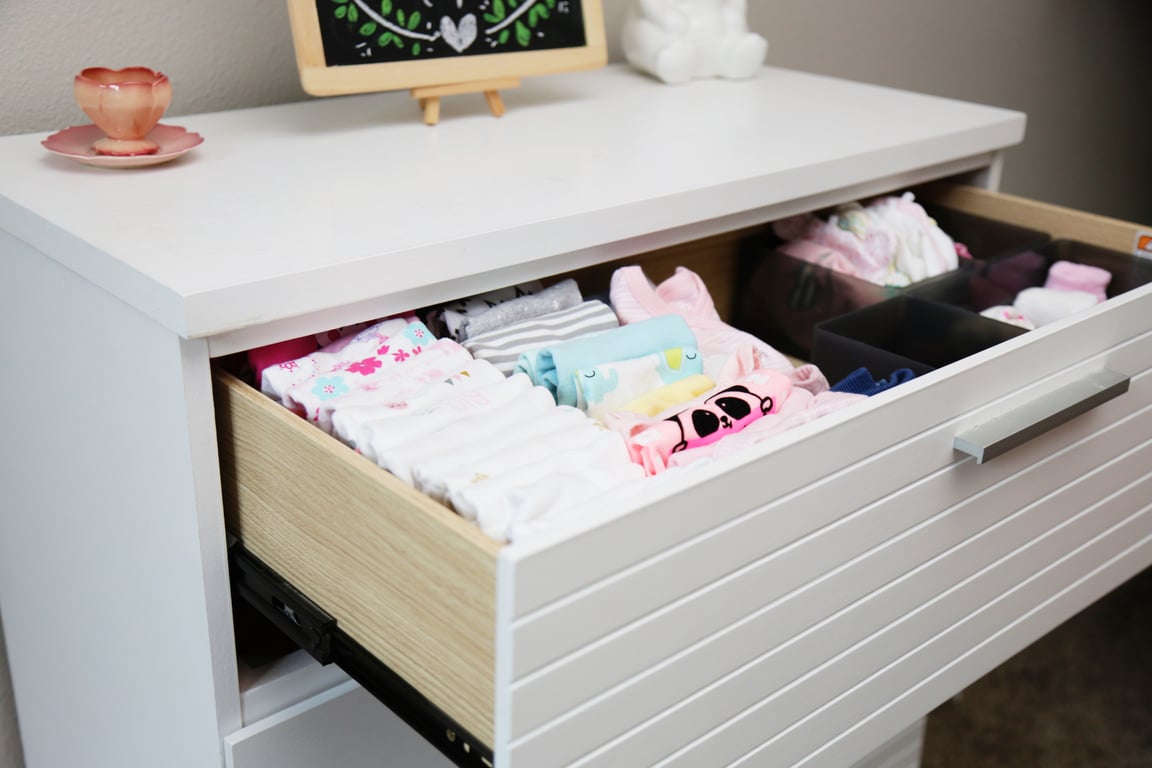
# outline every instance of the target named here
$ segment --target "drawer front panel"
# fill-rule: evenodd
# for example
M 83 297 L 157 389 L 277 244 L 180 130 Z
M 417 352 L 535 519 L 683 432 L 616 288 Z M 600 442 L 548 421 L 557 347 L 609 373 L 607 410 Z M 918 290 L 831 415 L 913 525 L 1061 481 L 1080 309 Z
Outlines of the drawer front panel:
M 870 459 L 945 422 L 967 416 L 972 426 L 988 405 L 1074 367 L 1145 332 L 1152 312 L 1152 290 L 1145 288 L 1114 299 L 1070 321 L 1062 322 L 1025 334 L 855 406 L 784 434 L 761 452 L 766 460 L 752 461 L 758 450 L 750 449 L 746 460 L 723 473 L 723 481 L 705 489 L 685 481 L 682 494 L 686 514 L 670 514 L 669 504 L 654 504 L 618 516 L 606 509 L 600 526 L 557 542 L 513 547 L 504 553 L 514 562 L 515 575 L 510 607 L 517 621 L 545 615 L 550 607 L 580 599 L 583 593 L 630 572 L 638 564 L 728 524 L 762 505 L 765 498 L 781 498 Z M 916 479 L 924 466 L 918 463 L 907 469 L 889 462 L 883 476 L 860 488 L 861 499 Z M 520 675 L 543 661 L 526 657 L 517 669 Z M 1112 370 L 1131 375 L 1147 366 L 1130 369 L 1114 366 Z
M 1000 597 L 975 597 L 959 603 L 943 602 L 930 606 L 945 620 L 966 617 L 841 695 L 838 678 L 851 674 L 856 665 L 888 658 L 883 636 L 879 636 L 819 677 L 812 676 L 812 686 L 839 693 L 810 716 L 774 740 L 765 743 L 762 728 L 775 728 L 780 715 L 794 711 L 795 703 L 781 703 L 780 709 L 760 703 L 664 764 L 669 766 L 722 765 L 748 754 L 746 765 L 791 765 L 820 748 L 837 724 L 857 722 L 912 689 L 1021 620 L 1067 589 L 1133 551 L 1147 556 L 1152 530 L 1152 509 L 1148 506 L 1152 482 L 1146 474 L 1141 482 L 1085 512 L 1087 517 L 1100 518 L 1081 525 L 1078 517 L 1037 541 L 1038 550 L 1026 550 L 988 570 L 988 577 L 998 585 L 1010 583 L 1015 587 Z M 1090 600 L 1063 605 L 1063 619 L 1089 604 Z M 1107 524 L 1121 518 L 1097 536 L 1086 541 L 1098 526 Z M 980 584 L 979 576 L 962 586 Z M 909 618 L 913 622 L 921 620 L 920 612 Z M 962 611 L 970 606 L 976 609 L 969 615 Z M 1056 553 L 1050 561 L 1046 549 Z M 961 684 L 972 682 L 975 676 L 963 680 Z M 809 700 L 823 699 L 823 693 Z
M 856 733 L 842 743 L 874 748 L 970 679 L 938 670 L 975 670 L 1009 642 L 1083 606 L 1076 584 L 1120 555 L 1113 527 L 1143 537 L 1152 395 L 1152 288 L 1146 286 L 1062 322 L 1028 333 L 735 455 L 661 480 L 641 497 L 610 499 L 588 513 L 587 527 L 500 548 L 471 526 L 244 385 L 221 377 L 218 393 L 225 486 L 231 527 L 248 548 L 336 618 L 342 629 L 494 749 L 498 768 L 643 765 L 788 764 L 833 748 L 827 733 Z M 1132 377 L 1131 390 L 982 465 L 953 450 L 954 436 L 1105 368 Z M 879 730 L 855 728 L 882 712 L 912 714 Z M 1054 607 L 1018 625 L 1032 608 L 1017 593 Z M 331 513 L 336 501 L 353 514 Z
M 681 632 L 694 630 L 703 613 L 716 604 L 735 602 L 763 607 L 743 610 L 743 618 L 717 633 L 689 644 L 666 661 L 636 673 L 635 677 L 532 733 L 513 747 L 513 754 L 530 766 L 547 754 L 567 760 L 599 747 L 606 734 L 620 743 L 603 764 L 647 764 L 682 739 L 708 731 L 702 723 L 722 723 L 769 692 L 780 690 L 784 707 L 798 716 L 794 689 L 805 674 L 938 598 L 983 568 L 1028 546 L 1052 527 L 1057 514 L 1082 510 L 1124 483 L 1143 476 L 1150 456 L 1148 447 L 1138 447 L 1152 432 L 1152 410 L 1145 410 L 1093 435 L 1053 434 L 1052 441 L 1077 439 L 1063 450 L 1042 443 L 1012 465 L 1004 465 L 988 490 L 955 504 L 952 498 L 940 514 L 930 514 L 935 499 L 946 496 L 957 472 L 990 470 L 967 461 L 857 514 L 861 520 L 905 517 L 907 530 L 870 551 L 822 574 L 783 598 L 756 603 L 762 592 L 771 593 L 771 579 L 739 591 L 725 584 L 707 592 L 698 612 L 681 619 Z M 580 687 L 561 665 L 555 672 L 534 679 L 524 687 L 526 701 L 545 707 L 550 686 L 556 697 L 570 685 Z M 659 634 L 645 634 L 643 623 L 632 631 L 641 642 L 619 641 L 625 648 L 602 662 L 655 655 L 646 645 L 661 642 Z M 1071 486 L 1064 485 L 1085 462 L 1123 453 L 1123 457 Z M 819 548 L 849 550 L 849 539 L 831 540 L 827 530 L 812 538 L 813 557 L 819 557 Z M 829 678 L 849 687 L 852 676 L 873 669 L 859 662 Z M 992 593 L 980 593 L 979 599 L 988 600 L 1017 581 L 985 581 Z M 1152 399 L 1152 376 L 1143 376 L 1137 384 L 1145 403 Z M 569 666 L 595 677 L 595 668 L 574 660 Z M 900 647 L 885 635 L 884 650 Z M 625 749 L 625 745 L 646 750 L 643 756 Z M 912 635 L 903 642 L 921 642 L 921 635 Z M 659 725 L 642 721 L 654 716 Z
M 1152 401 L 1148 376 L 1136 377 L 1129 392 L 982 466 L 952 451 L 952 437 L 967 425 L 1005 411 L 1065 381 L 1104 366 L 1131 372 L 1152 367 L 1152 339 L 1143 336 L 1003 399 L 977 413 L 956 418 L 849 471 L 839 473 L 801 493 L 789 495 L 704 536 L 527 619 L 514 628 L 517 663 L 555 653 L 551 660 L 518 676 L 513 683 L 511 738 L 522 739 L 594 698 L 605 711 L 603 725 L 621 730 L 641 716 L 633 705 L 610 706 L 613 688 L 628 684 L 670 657 L 686 654 L 714 634 L 740 624 L 804 586 L 828 588 L 826 603 L 792 596 L 807 624 L 784 622 L 776 614 L 745 630 L 771 647 L 919 563 L 996 522 L 996 508 L 983 506 L 984 496 L 1022 472 L 1046 480 L 1009 483 L 1014 495 L 1000 515 L 1022 507 L 1081 470 L 1132 446 L 1148 433 L 1124 420 L 1134 408 Z M 893 549 L 870 579 L 855 575 L 841 585 L 821 582 L 833 570 L 881 545 Z M 976 510 L 947 527 L 930 526 L 926 521 L 958 504 Z M 617 621 L 631 607 L 631 621 L 597 636 L 597 609 Z M 692 691 L 689 680 L 711 681 L 702 667 L 693 677 L 677 672 L 676 696 Z M 721 675 L 742 663 L 742 656 L 718 654 Z M 589 743 L 605 735 L 586 723 L 573 726 Z M 887 495 L 873 500 L 870 493 L 894 475 L 899 479 Z M 1114 433 L 1084 440 L 1119 421 Z M 900 538 L 919 525 L 927 529 L 904 541 Z M 670 588 L 690 586 L 678 594 Z
M 1152 561 L 1152 535 L 1146 535 L 1125 547 L 1125 540 L 1135 529 L 1121 529 L 1109 544 L 1113 547 L 1123 547 L 1117 554 L 1100 563 L 1086 575 L 1069 584 L 1050 583 L 1051 591 L 1036 589 L 1030 597 L 1034 602 L 1022 606 L 1019 613 L 999 631 L 954 660 L 945 653 L 943 661 L 929 660 L 921 680 L 904 689 L 902 681 L 888 678 L 878 685 L 896 684 L 884 704 L 868 710 L 848 729 L 837 723 L 836 736 L 832 740 L 815 742 L 804 759 L 795 764 L 794 768 L 826 768 L 843 765 L 862 752 L 873 748 L 879 733 L 888 733 L 937 706 L 954 693 L 982 676 L 1108 592 L 1147 568 Z M 1142 515 L 1146 523 L 1152 513 L 1146 507 Z M 1096 556 L 1106 556 L 1107 550 L 1096 549 Z M 752 766 L 762 764 L 756 759 L 742 765 Z M 878 697 L 884 693 L 874 690 L 869 693 Z

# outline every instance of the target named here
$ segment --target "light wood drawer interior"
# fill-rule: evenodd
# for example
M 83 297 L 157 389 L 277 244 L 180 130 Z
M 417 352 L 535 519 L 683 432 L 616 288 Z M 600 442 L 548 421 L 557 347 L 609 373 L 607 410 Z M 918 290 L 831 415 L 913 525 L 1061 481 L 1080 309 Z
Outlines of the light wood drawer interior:
M 430 701 L 480 739 L 492 744 L 495 737 L 497 586 L 500 546 L 449 510 L 427 498 L 221 369 L 216 376 L 217 412 L 228 528 L 252 552 L 336 618 L 346 633 L 426 695 Z M 937 185 L 917 193 L 940 204 L 1121 250 L 1131 250 L 1137 227 L 964 187 Z M 679 540 L 659 537 L 624 541 L 582 572 L 534 583 L 531 563 L 518 570 L 517 583 L 509 586 L 519 608 L 527 611 L 621 571 L 703 533 L 686 531 Z M 745 232 L 736 232 L 622 261 L 643 264 L 649 277 L 657 282 L 681 264 L 702 275 L 725 317 L 738 284 L 738 252 Z M 518 722 L 517 734 L 542 726 L 561 713 L 556 706 L 576 706 L 640 670 L 621 667 L 609 676 L 606 666 L 557 668 L 556 680 L 541 676 L 539 684 L 563 688 L 563 695 L 542 695 L 539 709 Z M 613 625 L 611 591 L 605 591 L 604 610 L 589 608 L 598 625 L 586 636 L 557 636 L 556 628 L 540 627 L 548 658 L 531 659 L 541 644 L 525 641 L 510 662 L 525 673 L 550 663 L 653 610 L 652 600 L 668 601 L 680 595 L 651 596 L 621 613 Z M 583 270 L 580 283 L 586 293 L 604 290 L 616 262 Z M 532 685 L 521 686 L 521 708 L 532 697 Z M 613 708 L 586 713 L 603 723 Z M 854 487 L 847 473 L 839 493 L 851 493 Z M 858 504 L 847 503 L 841 517 L 848 521 Z M 862 493 L 865 474 L 877 470 L 869 464 L 859 473 Z M 684 594 L 697 588 L 684 584 L 670 588 Z M 806 585 L 796 582 L 784 591 L 802 591 Z M 642 666 L 657 657 L 633 659 Z M 732 518 L 749 508 L 732 509 Z M 564 743 L 579 743 L 576 733 Z M 535 561 L 549 560 L 546 550 Z M 558 547 L 558 561 L 568 556 Z M 787 581 L 788 567 L 778 574 Z M 551 576 L 553 567 L 538 570 Z
M 445 507 L 409 487 L 224 370 L 217 370 L 215 387 L 228 529 L 254 554 L 339 620 L 341 628 L 477 737 L 491 741 L 493 722 L 493 681 L 497 543 Z M 718 310 L 726 315 L 737 252 L 745 232 L 732 233 L 646 254 L 642 262 L 652 279 L 663 279 L 681 265 L 691 265 L 714 291 Z M 576 275 L 585 293 L 605 292 L 612 272 L 621 262 L 590 267 Z

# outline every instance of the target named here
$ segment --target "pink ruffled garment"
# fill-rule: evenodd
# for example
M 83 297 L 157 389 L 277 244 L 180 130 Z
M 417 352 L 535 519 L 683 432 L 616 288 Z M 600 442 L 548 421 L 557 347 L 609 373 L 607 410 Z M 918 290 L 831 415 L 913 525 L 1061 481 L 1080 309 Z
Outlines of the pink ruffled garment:
M 892 261 L 895 271 L 905 276 L 909 282 L 916 282 L 957 268 L 959 260 L 956 244 L 915 200 L 912 193 L 908 192 L 900 196 L 887 196 L 879 198 L 870 203 L 867 208 L 878 226 L 885 227 L 893 236 L 893 246 Z
M 611 278 L 610 297 L 612 306 L 622 324 L 635 323 L 661 315 L 676 314 L 684 318 L 697 340 L 697 347 L 704 357 L 704 373 L 722 386 L 732 384 L 757 369 L 766 368 L 786 374 L 794 386 L 816 393 L 827 390 L 830 385 L 819 369 L 809 363 L 797 367 L 785 356 L 757 337 L 728 325 L 721 319 L 705 284 L 697 274 L 684 267 L 678 267 L 676 273 L 657 286 L 653 286 L 639 266 L 628 266 L 616 270 Z
M 953 241 L 915 200 L 911 192 L 880 197 L 863 206 L 856 202 L 838 206 L 826 221 L 809 212 L 774 222 L 773 231 L 786 242 L 778 250 L 793 257 L 880 285 L 902 286 L 955 269 L 958 265 L 959 250 Z
M 880 285 L 886 284 L 891 278 L 892 255 L 895 250 L 895 239 L 886 228 L 879 226 L 872 214 L 857 202 L 839 206 L 826 222 L 810 212 L 775 222 L 773 228 L 776 234 L 787 241 L 779 250 L 795 258 L 817 264 Z

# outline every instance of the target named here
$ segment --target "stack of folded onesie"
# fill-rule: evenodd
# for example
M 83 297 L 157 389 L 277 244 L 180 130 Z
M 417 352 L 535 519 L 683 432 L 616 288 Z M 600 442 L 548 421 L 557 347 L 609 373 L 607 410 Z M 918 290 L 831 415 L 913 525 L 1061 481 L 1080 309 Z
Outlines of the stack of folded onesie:
M 854 276 L 875 284 L 901 287 L 957 268 L 961 255 L 967 255 L 966 247 L 952 240 L 914 199 L 911 192 L 902 195 L 882 197 L 865 205 L 855 202 L 839 206 L 826 217 L 807 213 L 779 220 L 772 225 L 776 235 L 786 241 L 778 250 L 795 258 L 824 266 L 835 271 Z
M 637 267 L 626 267 L 614 273 L 609 302 L 585 298 L 572 279 L 547 287 L 531 284 L 466 299 L 422 316 L 389 318 L 358 328 L 299 357 L 269 362 L 270 349 L 261 350 L 261 390 L 433 499 L 446 504 L 499 541 L 515 540 L 577 521 L 590 498 L 638 486 L 646 477 L 724 454 L 861 399 L 860 395 L 832 392 L 820 371 L 811 365 L 797 367 L 765 343 L 722 322 L 700 277 L 683 268 L 657 287 Z

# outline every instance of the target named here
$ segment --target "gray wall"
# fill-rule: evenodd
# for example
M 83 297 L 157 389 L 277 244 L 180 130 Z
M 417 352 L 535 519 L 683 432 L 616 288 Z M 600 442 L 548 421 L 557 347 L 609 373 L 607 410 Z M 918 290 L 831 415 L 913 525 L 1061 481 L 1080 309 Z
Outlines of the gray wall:
M 1130 0 L 749 0 L 749 24 L 771 41 L 767 63 L 1023 110 L 1030 116 L 1026 145 L 1009 153 L 1003 187 L 1007 191 L 1132 220 L 1152 222 L 1152 185 L 1145 180 L 1152 165 L 1152 142 L 1147 140 L 1151 105 L 1147 90 L 1149 63 L 1140 41 L 1152 19 L 1152 2 Z M 200 0 L 196 2 L 96 0 L 65 9 L 32 0 L 0 0 L 0 134 L 47 132 L 84 121 L 71 96 L 71 77 L 84 66 L 150 65 L 169 74 L 176 90 L 170 116 L 301 99 L 284 0 Z M 21 760 L 0 636 L 0 768 L 19 768 Z M 604 0 L 613 60 L 619 60 L 618 31 L 627 0 Z

